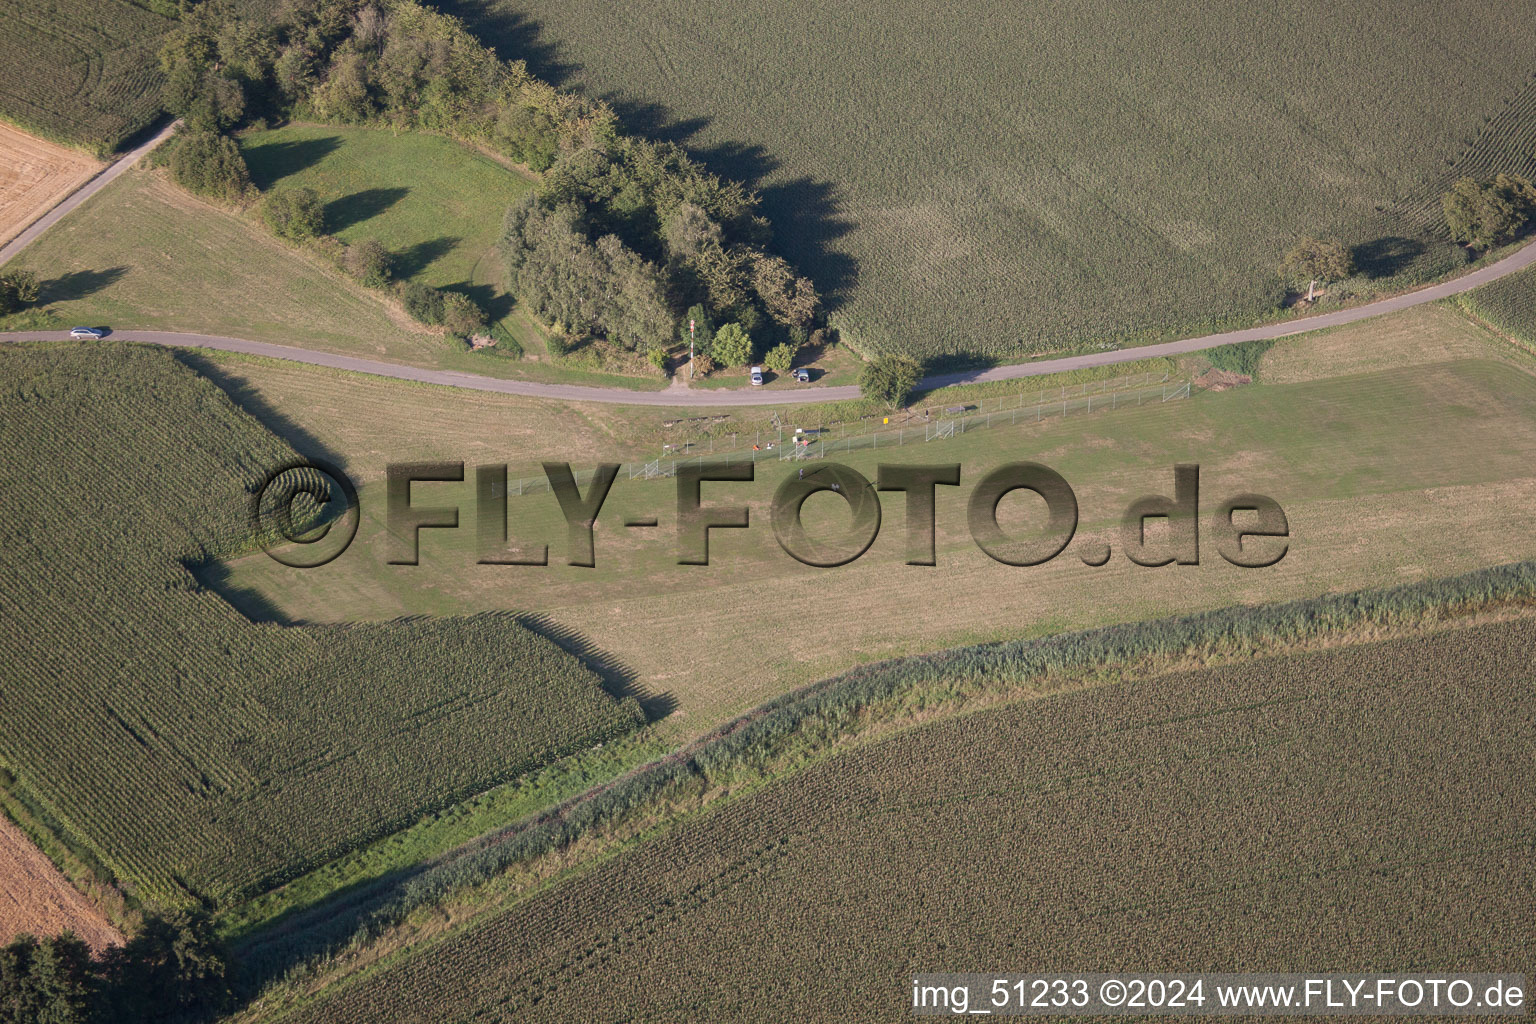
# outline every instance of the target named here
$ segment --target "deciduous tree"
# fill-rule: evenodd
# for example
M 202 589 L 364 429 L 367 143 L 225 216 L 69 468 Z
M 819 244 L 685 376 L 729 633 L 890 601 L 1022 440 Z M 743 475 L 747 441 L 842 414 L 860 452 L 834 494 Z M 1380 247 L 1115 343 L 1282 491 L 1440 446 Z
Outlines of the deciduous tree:
M 861 372 L 860 383 L 861 392 L 864 396 L 881 402 L 894 409 L 904 404 L 921 378 L 921 367 L 916 361 L 904 356 L 881 356 L 867 363 Z
M 752 338 L 738 323 L 726 323 L 715 332 L 710 354 L 717 364 L 728 367 L 745 365 L 751 361 L 753 349 Z
M 1501 173 L 1481 182 L 1468 178 L 1461 178 L 1443 198 L 1443 210 L 1452 238 L 1480 249 L 1485 249 L 1512 238 L 1522 230 L 1536 213 L 1536 189 L 1530 181 L 1518 175 Z
M 764 364 L 773 370 L 780 373 L 787 372 L 792 366 L 796 352 L 795 348 L 788 344 L 779 344 L 767 352 L 764 358 Z
M 1281 274 L 1290 283 L 1298 285 L 1305 283 L 1308 289 L 1307 298 L 1311 302 L 1315 297 L 1317 284 L 1338 281 L 1348 277 L 1354 272 L 1354 261 L 1349 249 L 1336 239 L 1323 239 L 1307 236 L 1299 240 L 1287 253 L 1281 265 Z

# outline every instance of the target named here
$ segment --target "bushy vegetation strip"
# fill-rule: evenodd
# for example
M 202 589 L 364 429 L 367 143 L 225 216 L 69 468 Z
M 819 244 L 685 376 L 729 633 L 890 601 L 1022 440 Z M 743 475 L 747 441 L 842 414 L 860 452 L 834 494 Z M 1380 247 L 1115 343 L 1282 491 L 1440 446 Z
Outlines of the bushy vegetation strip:
M 188 122 L 187 146 L 204 155 L 213 169 L 178 171 L 178 181 L 224 197 L 246 191 L 250 177 L 209 137 L 274 118 L 300 117 L 329 123 L 437 133 L 491 151 L 542 175 L 538 188 L 511 209 L 503 241 L 514 295 L 563 339 L 599 338 L 627 350 L 660 353 L 677 342 L 685 310 L 719 325 L 725 338 L 744 338 L 745 345 L 723 345 L 718 359 L 736 366 L 773 347 L 808 344 L 819 301 L 812 282 L 766 248 L 772 234 L 757 195 L 743 185 L 708 172 L 676 145 L 626 135 L 614 111 L 602 101 L 554 88 L 531 75 L 523 61 L 502 61 L 452 17 L 411 0 L 295 0 L 271 22 L 250 16 L 229 0 L 207 0 L 187 14 L 161 50 L 168 107 Z M 297 239 L 319 233 L 290 213 L 306 196 L 266 199 L 274 229 Z M 403 296 L 411 313 L 431 325 L 454 319 L 429 296 Z M 716 330 L 697 339 L 708 355 Z
M 648 829 L 680 808 L 697 807 L 702 793 L 753 785 L 820 756 L 868 724 L 954 706 L 988 694 L 1044 692 L 1084 677 L 1114 677 L 1210 659 L 1238 658 L 1322 640 L 1349 630 L 1402 627 L 1498 605 L 1536 601 L 1536 562 L 1523 562 L 1423 583 L 1258 607 L 1240 606 L 1208 613 L 1064 634 L 1048 639 L 969 647 L 859 667 L 768 703 L 684 749 L 534 819 L 487 836 L 391 888 L 383 888 L 337 915 L 322 907 L 267 936 L 256 936 L 243 953 L 252 979 L 268 980 L 309 957 L 361 948 L 413 914 L 543 856 L 609 834 L 625 834 L 635 822 Z

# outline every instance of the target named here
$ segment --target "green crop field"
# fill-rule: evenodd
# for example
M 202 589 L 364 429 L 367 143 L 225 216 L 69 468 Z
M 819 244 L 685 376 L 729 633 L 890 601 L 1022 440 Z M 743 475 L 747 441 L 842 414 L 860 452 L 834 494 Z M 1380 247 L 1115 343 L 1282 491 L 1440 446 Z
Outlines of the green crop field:
M 306 186 L 315 189 L 326 204 L 326 231 L 351 244 L 371 237 L 395 254 L 397 274 L 432 286 L 465 289 L 489 307 L 497 297 L 468 287 L 473 281 L 489 279 L 489 268 L 475 273 L 480 262 L 495 258 L 494 250 L 507 208 L 532 186 L 525 178 L 484 155 L 441 137 L 383 130 L 292 124 L 277 129 L 247 133 L 240 141 L 255 184 L 262 189 Z
M 0 0 L 0 112 L 0 116 L 45 136 L 105 153 L 147 125 L 159 112 L 162 79 L 156 55 L 162 39 L 175 21 L 125 0 Z
M 199 581 L 204 566 L 251 546 L 250 497 L 265 473 L 295 454 L 217 389 L 163 350 L 108 344 L 11 347 L 0 350 L 0 482 L 10 507 L 0 548 L 0 769 L 7 796 L 131 894 L 150 902 L 209 899 L 224 907 L 435 810 L 639 725 L 639 708 L 606 693 L 597 674 L 508 615 L 284 628 L 252 623 Z
M 311 620 L 534 608 L 596 645 L 653 691 L 672 695 L 679 707 L 662 725 L 682 739 L 788 689 L 865 660 L 1200 609 L 1401 582 L 1536 556 L 1524 511 L 1536 493 L 1536 380 L 1514 363 L 1516 351 L 1447 307 L 1435 307 L 1277 345 L 1264 360 L 1284 369 L 1286 379 L 1155 406 L 1098 412 L 838 458 L 872 477 L 883 462 L 960 462 L 963 486 L 939 489 L 939 566 L 905 566 L 905 515 L 898 495 L 886 495 L 880 537 L 860 560 L 838 569 L 810 569 L 791 560 L 775 544 L 767 508 L 776 483 L 796 466 L 774 460 L 759 465 L 755 484 L 706 484 L 705 501 L 750 503 L 753 528 L 713 532 L 710 567 L 675 565 L 674 482 L 619 479 L 597 521 L 597 567 L 566 566 L 564 529 L 548 492 L 510 501 L 513 535 L 552 545 L 549 567 L 476 565 L 473 481 L 422 485 L 423 499 L 459 504 L 463 527 L 422 536 L 422 565 L 407 571 L 387 565 L 381 477 L 384 463 L 417 458 L 512 464 L 514 475 L 535 476 L 542 459 L 570 459 L 579 466 L 645 455 L 635 438 L 654 436 L 654 415 L 466 395 L 234 360 L 216 360 L 231 387 L 300 430 L 309 450 L 343 460 L 361 486 L 364 514 L 357 542 L 331 566 L 300 573 L 251 556 L 231 565 L 231 583 L 271 601 L 275 616 Z M 1200 463 L 1204 508 L 1239 490 L 1270 494 L 1287 509 L 1295 539 L 1284 561 L 1269 570 L 1236 570 L 1206 548 L 1200 566 L 1147 569 L 1118 556 L 1101 569 L 1084 566 L 1073 550 L 1045 567 L 1019 568 L 996 564 L 973 545 L 963 526 L 971 487 L 989 467 L 1016 459 L 1038 460 L 1062 473 L 1077 491 L 1084 536 L 1119 544 L 1115 524 L 1122 508 L 1141 494 L 1170 492 L 1175 461 Z M 836 498 L 817 498 L 806 505 L 808 516 L 839 531 L 844 517 Z M 628 515 L 659 515 L 658 530 L 634 530 L 620 525 Z M 815 425 L 815 411 L 785 415 L 786 426 Z
M 1528 755 L 1536 736 L 1536 624 L 1527 619 L 1130 681 L 937 722 L 836 757 L 676 827 L 592 870 L 351 983 L 282 1020 L 291 1024 L 486 1020 L 901 1020 L 909 1016 L 914 972 L 1063 971 L 1259 971 L 1343 964 L 1361 972 L 1522 970 L 1529 962 L 1529 922 L 1536 913 L 1536 841 L 1527 812 L 1536 793 Z
M 1536 269 L 1528 269 L 1460 296 L 1458 300 L 1468 311 L 1500 332 L 1531 349 L 1536 350 Z
M 898 348 L 923 357 L 1005 358 L 1065 347 L 1183 333 L 1266 315 L 1280 295 L 1275 266 L 1302 233 L 1333 233 L 1355 247 L 1363 273 L 1334 294 L 1392 287 L 1455 267 L 1463 258 L 1435 229 L 1439 193 L 1457 173 L 1536 168 L 1536 20 L 1501 0 L 1460 0 L 1449 7 L 1374 0 L 1345 7 L 1317 0 L 1262 9 L 1212 2 L 1119 6 L 1085 2 L 977 0 L 940 9 L 914 2 L 860 2 L 813 9 L 785 0 L 725 10 L 701 0 L 643 0 L 617 7 L 595 0 L 457 0 L 446 5 L 508 56 L 528 58 L 533 71 L 616 99 L 635 124 L 684 138 L 718 170 L 758 181 L 782 249 L 816 277 L 851 339 L 867 349 Z

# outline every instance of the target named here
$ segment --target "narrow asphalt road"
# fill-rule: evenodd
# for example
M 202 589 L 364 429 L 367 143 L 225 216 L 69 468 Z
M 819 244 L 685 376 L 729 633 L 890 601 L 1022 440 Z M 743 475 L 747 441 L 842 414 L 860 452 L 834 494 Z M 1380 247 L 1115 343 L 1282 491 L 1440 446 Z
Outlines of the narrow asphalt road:
M 857 386 L 812 387 L 795 390 L 692 390 L 674 386 L 661 391 L 634 391 L 626 389 L 502 379 L 456 371 L 435 370 L 321 351 L 234 338 L 186 333 L 127 330 L 111 333 L 113 339 L 250 354 L 384 377 L 479 391 L 558 400 L 647 406 L 700 407 L 784 405 L 857 398 Z M 1153 357 L 1184 354 L 1243 341 L 1278 338 L 1343 325 L 1420 305 L 1465 292 L 1536 264 L 1536 241 L 1505 258 L 1461 277 L 1350 309 L 1240 330 L 1139 347 L 976 370 L 939 374 L 924 379 L 923 387 L 1020 379 L 1070 370 L 1123 363 Z M 64 340 L 68 332 L 0 333 L 0 341 Z
M 328 352 L 235 338 L 190 333 L 126 330 L 110 334 L 114 339 L 249 354 L 372 375 L 471 390 L 557 400 L 672 407 L 769 406 L 831 401 L 859 397 L 857 386 L 815 387 L 788 390 L 766 389 L 693 390 L 675 385 L 659 392 L 503 379 L 457 371 L 436 370 Z M 1536 264 L 1536 242 L 1530 242 L 1511 255 L 1461 277 L 1349 309 L 1238 330 L 1137 347 L 982 369 L 936 374 L 922 380 L 925 388 L 980 382 L 1005 381 L 1192 352 L 1252 340 L 1271 339 L 1335 327 L 1421 305 L 1473 289 Z M 2 264 L 47 229 L 133 165 L 172 134 L 174 123 L 119 159 L 0 250 Z M 67 340 L 67 332 L 0 332 L 0 341 Z
M 136 164 L 141 159 L 171 136 L 179 122 L 172 122 L 136 148 L 124 154 L 52 208 L 9 243 L 0 248 L 0 266 L 10 260 L 59 220 L 82 204 L 97 192 Z

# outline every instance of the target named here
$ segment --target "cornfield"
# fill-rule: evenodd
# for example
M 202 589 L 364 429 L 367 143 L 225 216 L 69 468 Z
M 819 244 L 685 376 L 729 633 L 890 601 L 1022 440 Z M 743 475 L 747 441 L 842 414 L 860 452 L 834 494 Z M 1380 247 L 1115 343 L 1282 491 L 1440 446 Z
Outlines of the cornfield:
M 123 0 L 0 0 L 0 116 L 42 135 L 106 154 L 152 121 L 159 112 L 162 80 L 157 58 L 158 46 L 174 21 Z
M 688 822 L 590 872 L 409 958 L 372 973 L 285 1021 L 848 1020 L 903 1020 L 912 971 L 1281 970 L 1345 964 L 1357 971 L 1525 969 L 1529 962 L 1529 923 L 1536 914 L 1536 841 L 1529 826 L 1536 784 L 1528 764 L 1536 729 L 1535 621 L 1527 618 L 1327 651 L 1269 658 L 1090 689 L 935 723 L 822 762 L 763 791 Z
M 1530 169 L 1536 153 L 1536 21 L 1522 5 L 1463 0 L 1447 5 L 1306 2 L 1261 7 L 1166 0 L 1129 8 L 1077 0 L 973 0 L 943 7 L 864 0 L 827 7 L 778 0 L 725 10 L 703 0 L 639 0 L 616 7 L 601 0 L 493 0 L 447 6 L 547 78 L 563 75 L 592 94 L 621 97 L 697 149 L 712 169 L 759 185 L 781 249 L 816 279 L 847 339 L 863 351 L 900 350 L 921 358 L 1006 358 L 1069 347 L 1123 344 L 1241 324 L 1272 314 L 1285 294 L 1276 269 L 1286 249 L 1304 234 L 1337 235 L 1354 248 L 1361 275 L 1334 287 L 1335 295 L 1398 286 L 1452 270 L 1465 260 L 1440 227 L 1439 193 L 1460 173 Z
M 1536 349 L 1536 269 L 1527 269 L 1457 297 L 1463 307 L 1498 331 L 1514 339 L 1530 349 Z
M 250 547 L 249 499 L 266 470 L 295 456 L 215 387 L 159 350 L 107 344 L 97 347 L 32 347 L 0 351 L 0 490 L 6 495 L 0 566 L 0 782 L 43 823 L 132 894 L 153 901 L 236 901 L 450 803 L 635 727 L 643 718 L 633 699 L 615 700 L 583 664 L 505 614 L 348 625 L 293 627 L 251 622 L 197 580 L 191 569 Z

